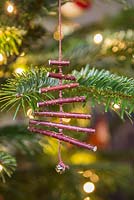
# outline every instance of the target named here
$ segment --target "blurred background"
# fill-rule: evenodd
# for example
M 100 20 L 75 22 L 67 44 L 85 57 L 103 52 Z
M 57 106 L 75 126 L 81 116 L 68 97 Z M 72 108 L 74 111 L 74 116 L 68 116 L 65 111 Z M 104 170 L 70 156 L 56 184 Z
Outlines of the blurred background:
M 134 199 L 134 129 L 133 123 L 126 115 L 123 121 L 117 113 L 120 109 L 120 105 L 114 103 L 114 111 L 110 110 L 105 113 L 102 104 L 93 107 L 90 101 L 84 107 L 79 104 L 68 108 L 71 112 L 92 113 L 92 120 L 78 120 L 64 119 L 64 124 L 71 124 L 86 127 L 93 126 L 96 130 L 95 134 L 87 137 L 80 134 L 73 133 L 72 136 L 98 146 L 98 151 L 94 153 L 68 145 L 63 145 L 62 150 L 62 155 L 64 160 L 71 168 L 61 175 L 56 173 L 55 168 L 57 164 L 57 142 L 56 140 L 32 134 L 27 131 L 28 120 L 33 117 L 31 109 L 27 106 L 26 115 L 20 110 L 15 120 L 13 120 L 14 108 L 9 112 L 1 111 L 0 116 L 0 151 L 7 151 L 17 159 L 17 168 L 12 177 L 6 179 L 6 183 L 0 182 L 0 200 L 22 200 L 26 199 L 33 200 L 58 200 L 123 200 Z M 65 73 L 71 73 L 73 69 L 80 70 L 88 64 L 89 68 L 106 69 L 119 75 L 123 75 L 134 78 L 134 0 L 75 0 L 73 1 L 63 1 L 62 10 L 63 56 L 71 62 L 70 67 L 65 69 Z M 48 59 L 55 59 L 58 54 L 58 27 L 57 0 L 31 0 L 13 1 L 0 0 L 0 81 L 1 87 L 9 78 L 13 78 L 13 73 L 21 74 L 27 70 L 29 66 L 48 66 Z M 4 170 L 0 161 L 0 171 Z M 58 122 L 55 117 L 54 122 Z

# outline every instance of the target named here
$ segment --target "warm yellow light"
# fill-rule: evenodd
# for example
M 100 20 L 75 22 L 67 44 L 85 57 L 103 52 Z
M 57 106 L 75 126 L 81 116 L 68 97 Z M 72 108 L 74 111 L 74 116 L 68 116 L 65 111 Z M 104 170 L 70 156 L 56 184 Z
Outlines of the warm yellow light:
M 59 40 L 64 38 L 63 32 L 61 33 L 61 37 L 60 39 L 60 35 L 59 31 L 55 31 L 57 32 L 54 32 L 53 37 L 56 41 L 60 41 Z
M 9 3 L 7 7 L 7 12 L 9 13 L 13 13 L 14 9 L 14 8 L 13 4 Z
M 61 120 L 65 123 L 68 123 L 72 120 L 69 118 L 64 118 Z
M 94 43 L 99 44 L 102 42 L 103 38 L 103 36 L 99 33 L 97 34 L 95 34 L 93 39 L 94 41 Z
M 98 175 L 94 174 L 90 177 L 90 180 L 95 183 L 99 181 L 99 179 Z
M 86 182 L 83 186 L 83 190 L 87 193 L 92 193 L 95 189 L 95 185 L 91 182 Z
M 25 71 L 24 70 L 23 68 L 16 68 L 15 71 L 15 73 L 20 74 L 21 74 Z
M 30 119 L 34 119 L 33 113 L 32 109 L 28 109 L 27 114 L 27 115 Z
M 10 76 L 10 72 L 8 71 L 4 73 L 4 77 L 7 78 Z
M 118 110 L 119 108 L 120 110 L 120 106 L 118 104 L 114 104 L 113 107 Z
M 25 52 L 23 52 L 20 54 L 20 58 L 21 57 L 25 56 Z
M 119 47 L 120 49 L 124 49 L 126 47 L 125 43 L 121 42 L 119 42 Z
M 57 13 L 55 11 L 51 11 L 50 10 L 49 15 L 54 16 L 56 16 Z
M 3 62 L 4 58 L 3 54 L 0 53 L 0 62 Z
M 123 55 L 119 57 L 119 60 L 123 61 L 126 60 L 126 56 Z
M 88 178 L 92 175 L 92 171 L 90 170 L 86 170 L 83 174 L 84 177 Z
M 86 198 L 83 199 L 85 200 L 90 200 L 90 197 L 86 197 Z
M 0 78 L 4 76 L 4 72 L 2 71 L 0 71 Z
M 0 163 L 0 173 L 3 169 L 3 167 Z
M 113 52 L 115 53 L 119 50 L 117 46 L 114 46 L 112 49 Z
M 108 39 L 105 39 L 104 43 L 106 47 L 110 47 L 111 46 L 113 41 L 111 39 L 107 38 Z
M 79 174 L 83 174 L 83 171 L 78 171 Z
M 128 53 L 132 53 L 133 51 L 133 49 L 132 48 L 128 48 L 127 52 L 128 50 Z
M 79 164 L 83 165 L 95 162 L 96 160 L 96 158 L 94 154 L 90 154 L 85 152 L 76 152 L 78 153 L 74 153 L 70 158 L 71 162 L 75 165 L 79 165 Z

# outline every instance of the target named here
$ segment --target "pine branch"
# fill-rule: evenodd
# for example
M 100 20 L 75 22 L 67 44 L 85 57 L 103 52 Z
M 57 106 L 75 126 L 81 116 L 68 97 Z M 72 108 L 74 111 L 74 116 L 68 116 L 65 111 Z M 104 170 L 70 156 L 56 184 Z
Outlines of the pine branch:
M 129 116 L 134 109 L 134 99 L 133 101 L 134 93 L 134 80 L 133 78 L 129 78 L 112 74 L 108 71 L 104 70 L 100 70 L 100 71 L 94 68 L 89 70 L 89 66 L 86 66 L 86 68 L 81 70 L 80 72 L 76 71 L 73 72 L 73 75 L 77 77 L 77 81 L 79 82 L 80 86 L 79 90 L 92 100 L 92 104 L 99 103 L 104 104 L 105 108 L 105 112 L 106 111 L 110 108 L 114 109 L 114 105 L 116 104 L 120 106 L 121 113 L 120 114 L 122 119 L 124 117 L 124 113 L 125 113 Z
M 0 176 L 3 182 L 5 182 L 5 175 L 9 176 L 7 177 L 11 177 L 11 176 L 15 170 L 16 168 L 16 160 L 13 158 L 15 157 L 13 157 L 6 152 L 2 152 L 1 150 L 0 155 Z
M 74 70 L 72 74 L 76 76 L 77 80 L 80 85 L 78 89 L 72 89 L 72 93 L 81 94 L 85 95 L 87 98 L 87 100 L 91 100 L 93 105 L 97 103 L 102 103 L 105 107 L 105 111 L 111 108 L 114 109 L 114 104 L 119 104 L 121 112 L 120 114 L 123 119 L 125 111 L 129 116 L 134 109 L 134 99 L 133 101 L 134 93 L 134 79 L 116 75 L 104 70 L 90 69 L 87 65 L 86 68 L 81 70 L 80 72 Z M 39 92 L 39 88 L 49 86 L 53 86 L 59 83 L 55 79 L 47 77 L 47 69 L 41 68 L 36 68 L 28 71 L 20 75 L 16 74 L 14 75 L 14 79 L 10 79 L 7 83 L 3 85 L 2 89 L 0 91 L 0 103 L 2 103 L 1 110 L 9 110 L 13 107 L 15 108 L 15 112 L 14 117 L 15 118 L 19 110 L 22 108 L 25 114 L 28 106 L 34 110 L 37 109 L 37 102 L 41 100 L 49 99 L 53 99 L 52 92 L 48 95 L 47 93 L 40 95 Z M 64 94 L 67 96 L 71 94 L 70 90 Z
M 7 151 L 10 152 L 10 151 L 14 152 L 15 155 L 16 151 L 18 153 L 19 151 L 24 154 L 24 153 L 30 156 L 36 155 L 34 154 L 37 152 L 41 152 L 41 149 L 39 143 L 40 137 L 32 134 L 28 134 L 28 130 L 27 130 L 26 126 L 20 125 L 14 125 L 10 126 L 0 127 L 0 149 L 1 149 L 6 146 Z M 6 152 L 0 151 L 0 177 L 4 183 L 5 181 L 5 175 L 11 177 L 16 168 L 16 162 L 15 158 L 10 155 Z
M 26 154 L 30 156 L 35 154 L 36 152 L 40 152 L 39 143 L 38 144 L 40 137 L 36 136 L 37 135 L 29 134 L 29 133 L 27 129 L 26 125 L 20 124 L 22 125 L 18 125 L 19 123 L 15 122 L 17 123 L 16 125 L 6 126 L 0 128 L 0 147 L 6 146 L 7 150 L 8 148 L 9 153 L 11 149 L 13 153 L 14 151 L 14 154 L 20 152 L 24 154 Z
M 39 89 L 43 86 L 52 86 L 57 84 L 58 83 L 57 80 L 53 79 L 47 78 L 47 69 L 43 68 L 39 69 L 40 68 L 37 68 L 33 69 L 29 69 L 29 71 L 27 71 L 20 75 L 18 74 L 14 74 L 14 78 L 13 79 L 9 79 L 6 84 L 3 85 L 1 90 L 0 93 L 0 103 L 2 103 L 1 107 L 1 111 L 6 110 L 10 110 L 15 107 L 14 120 L 19 110 L 22 108 L 25 114 L 26 114 L 26 108 L 32 108 L 32 110 L 36 110 L 34 109 L 37 108 L 37 102 L 42 100 L 47 97 L 50 99 L 51 99 L 54 97 L 50 94 L 45 94 L 41 96 L 39 93 Z

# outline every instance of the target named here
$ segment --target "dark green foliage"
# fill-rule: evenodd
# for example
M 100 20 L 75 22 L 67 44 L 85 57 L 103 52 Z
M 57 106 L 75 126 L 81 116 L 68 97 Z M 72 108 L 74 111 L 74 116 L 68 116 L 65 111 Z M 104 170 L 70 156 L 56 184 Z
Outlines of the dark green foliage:
M 54 199 L 66 200 L 71 199 L 69 200 L 84 199 L 87 195 L 94 200 L 107 199 L 111 200 L 116 199 L 120 199 L 124 200 L 129 199 L 134 199 L 133 190 L 133 169 L 132 165 L 126 164 L 113 160 L 113 162 L 110 162 L 99 159 L 100 160 L 92 164 L 90 163 L 87 165 L 76 165 L 78 166 L 70 165 L 71 169 L 64 174 L 60 176 L 56 173 L 53 167 L 55 164 L 54 158 L 50 160 L 50 156 L 39 156 L 35 155 L 36 162 L 34 161 L 28 162 L 27 158 L 21 157 L 21 161 L 27 165 L 21 163 L 13 179 L 10 179 L 7 183 L 5 188 L 3 184 L 0 185 L 1 189 L 1 194 L 8 200 L 12 199 L 17 200 L 25 200 L 28 196 L 30 200 L 35 200 L 39 199 L 42 200 L 47 199 L 56 200 Z M 93 193 L 87 194 L 83 191 L 83 184 L 89 181 L 91 181 L 90 178 L 83 177 L 83 171 L 90 170 L 93 174 L 95 173 L 99 177 L 99 181 L 95 183 L 95 190 Z M 67 156 L 68 157 L 72 155 L 69 152 Z
M 9 151 L 11 149 L 14 153 L 18 153 L 21 152 L 21 154 L 28 154 L 29 156 L 33 156 L 35 152 L 40 152 L 40 146 L 38 142 L 40 138 L 40 137 L 34 134 L 30 134 L 28 130 L 27 131 L 27 126 L 23 124 L 19 125 L 13 125 L 2 127 L 0 129 L 0 138 L 1 144 L 0 142 L 0 147 L 4 146 L 4 145 L 8 147 Z M 18 123 L 18 121 L 15 122 Z
M 5 146 L 8 151 L 9 152 L 6 152 L 0 151 L 0 176 L 3 182 L 5 182 L 5 175 L 11 177 L 12 173 L 15 171 L 16 167 L 16 162 L 15 158 L 10 155 L 9 153 L 10 151 L 14 154 L 13 155 L 21 153 L 19 154 L 23 155 L 24 154 L 29 156 L 30 157 L 36 154 L 34 153 L 36 152 L 41 153 L 41 149 L 39 143 L 38 143 L 40 138 L 34 134 L 30 134 L 28 131 L 26 126 L 22 125 L 14 125 L 10 126 L 7 126 L 0 128 L 0 149 L 3 149 Z M 1 168 L 2 166 L 2 170 Z
M 8 153 L 0 151 L 0 165 L 1 167 L 0 176 L 3 182 L 5 182 L 5 174 L 10 177 L 11 177 L 12 173 L 15 171 L 16 167 L 16 161 L 14 157 L 13 157 Z

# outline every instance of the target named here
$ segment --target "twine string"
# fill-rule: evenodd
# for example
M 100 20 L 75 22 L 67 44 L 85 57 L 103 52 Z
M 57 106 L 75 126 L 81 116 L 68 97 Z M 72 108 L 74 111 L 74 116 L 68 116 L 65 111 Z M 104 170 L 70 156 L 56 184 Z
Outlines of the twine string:
M 61 14 L 61 0 L 59 0 L 59 18 L 58 27 L 59 31 L 58 29 L 59 35 L 59 61 L 63 60 L 62 59 L 62 29 L 61 25 L 62 27 Z M 61 141 L 59 141 L 58 146 L 58 158 L 60 163 L 62 163 L 61 152 Z M 58 66 L 59 70 L 59 72 L 62 76 L 62 66 Z M 59 93 L 59 98 L 62 99 L 62 90 L 60 90 Z M 60 112 L 63 112 L 63 107 L 61 103 L 60 106 Z M 61 129 L 59 129 L 59 133 L 62 134 L 63 134 L 63 130 Z M 63 79 L 59 80 L 59 85 L 62 85 L 62 80 Z M 60 123 L 62 123 L 62 118 L 60 118 Z

